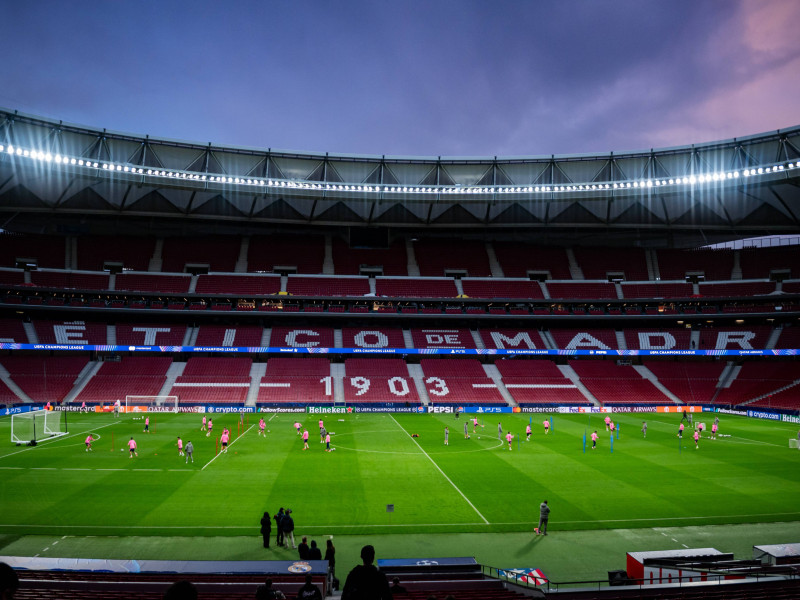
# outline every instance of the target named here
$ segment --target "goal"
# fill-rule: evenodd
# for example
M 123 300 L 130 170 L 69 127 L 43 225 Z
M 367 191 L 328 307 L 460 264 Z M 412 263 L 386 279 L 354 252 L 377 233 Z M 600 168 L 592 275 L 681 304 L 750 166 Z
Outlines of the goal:
M 136 406 L 147 407 L 147 411 L 158 412 L 178 412 L 178 396 L 171 395 L 165 396 L 142 396 L 128 395 L 125 399 L 126 412 L 134 411 Z
M 61 411 L 38 410 L 12 415 L 11 424 L 11 441 L 18 444 L 34 442 L 67 434 L 65 413 Z

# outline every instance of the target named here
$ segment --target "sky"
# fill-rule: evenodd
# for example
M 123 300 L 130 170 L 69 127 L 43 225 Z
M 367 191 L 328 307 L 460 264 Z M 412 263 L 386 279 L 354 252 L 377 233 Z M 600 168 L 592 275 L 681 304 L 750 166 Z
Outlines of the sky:
M 3 12 L 3 59 L 0 63 L 0 106 L 68 122 L 136 134 L 206 143 L 314 152 L 424 156 L 519 156 L 617 152 L 684 145 L 754 134 L 800 124 L 800 3 L 796 0 L 526 0 L 280 1 L 33 1 L 6 3 Z

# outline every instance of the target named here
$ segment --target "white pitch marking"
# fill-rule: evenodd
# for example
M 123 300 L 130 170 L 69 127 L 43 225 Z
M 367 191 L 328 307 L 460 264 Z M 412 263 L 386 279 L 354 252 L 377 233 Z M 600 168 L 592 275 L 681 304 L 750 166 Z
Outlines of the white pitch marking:
M 237 437 L 234 441 L 229 444 L 229 448 L 234 444 L 240 439 L 256 425 L 253 424 L 243 433 Z M 221 450 L 219 453 L 215 455 L 212 459 L 201 468 L 201 471 L 211 464 L 214 460 L 222 454 Z
M 431 462 L 442 475 L 478 515 L 483 520 L 485 524 L 489 525 L 489 522 L 472 503 L 465 495 L 443 471 L 438 465 L 419 444 L 402 426 L 390 412 L 389 415 L 399 428 L 404 431 L 409 438 Z

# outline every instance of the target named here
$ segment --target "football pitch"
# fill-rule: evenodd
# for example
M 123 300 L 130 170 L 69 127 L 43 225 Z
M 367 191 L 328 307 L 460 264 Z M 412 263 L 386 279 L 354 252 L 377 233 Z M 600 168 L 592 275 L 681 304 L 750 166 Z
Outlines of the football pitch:
M 68 435 L 28 447 L 10 443 L 10 418 L 0 419 L 0 512 L 0 533 L 8 542 L 31 534 L 75 538 L 90 536 L 143 538 L 251 537 L 254 549 L 259 547 L 258 522 L 265 510 L 272 515 L 281 506 L 293 509 L 297 537 L 426 535 L 430 546 L 411 550 L 438 557 L 434 534 L 529 536 L 538 522 L 540 501 L 547 500 L 551 507 L 549 539 L 566 531 L 577 537 L 599 530 L 635 530 L 718 525 L 783 523 L 779 528 L 791 537 L 800 531 L 800 451 L 787 447 L 798 431 L 795 425 L 720 414 L 720 438 L 711 441 L 705 431 L 696 450 L 690 427 L 678 438 L 679 414 L 614 414 L 620 434 L 612 440 L 602 420 L 605 415 L 569 414 L 536 415 L 512 414 L 478 416 L 482 425 L 474 431 L 469 415 L 437 414 L 265 414 L 268 434 L 259 437 L 256 414 L 240 427 L 238 415 L 214 415 L 214 435 L 200 432 L 201 414 L 158 414 L 151 416 L 151 433 L 143 433 L 143 416 L 69 413 Z M 194 464 L 177 455 L 177 437 L 194 444 Z M 217 454 L 217 437 L 225 426 L 233 431 L 227 454 Z M 320 441 L 318 419 L 333 433 L 330 453 Z M 292 425 L 296 418 L 310 432 L 308 451 Z M 140 456 L 130 458 L 126 442 L 134 436 Z M 85 450 L 84 439 L 91 432 L 96 439 L 91 452 Z M 546 436 L 541 422 L 552 417 L 553 429 Z M 694 415 L 711 427 L 713 414 Z M 592 451 L 590 434 L 597 429 L 598 447 Z M 525 442 L 525 426 L 530 422 L 534 433 Z M 507 431 L 514 433 L 510 451 L 504 436 Z M 642 420 L 647 420 L 647 438 L 641 433 Z M 467 546 L 458 555 L 476 555 Z M 449 428 L 449 445 L 444 444 L 445 427 Z M 498 423 L 502 423 L 503 439 L 498 439 Z M 773 543 L 756 537 L 751 543 Z

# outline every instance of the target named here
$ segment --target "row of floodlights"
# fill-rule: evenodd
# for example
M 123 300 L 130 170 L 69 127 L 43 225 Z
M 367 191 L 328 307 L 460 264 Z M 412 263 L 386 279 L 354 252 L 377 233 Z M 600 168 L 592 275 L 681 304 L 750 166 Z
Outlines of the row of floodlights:
M 24 157 L 46 162 L 108 171 L 185 180 L 205 181 L 214 183 L 257 186 L 268 188 L 282 188 L 342 192 L 434 194 L 469 194 L 567 192 L 581 191 L 585 192 L 637 188 L 648 188 L 679 185 L 691 185 L 724 181 L 800 168 L 800 162 L 745 169 L 672 178 L 637 180 L 623 182 L 519 187 L 514 186 L 474 187 L 440 186 L 436 187 L 410 186 L 337 184 L 304 182 L 256 178 L 245 178 L 167 170 L 162 170 L 69 157 L 0 144 L 0 153 Z

